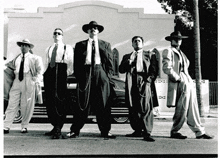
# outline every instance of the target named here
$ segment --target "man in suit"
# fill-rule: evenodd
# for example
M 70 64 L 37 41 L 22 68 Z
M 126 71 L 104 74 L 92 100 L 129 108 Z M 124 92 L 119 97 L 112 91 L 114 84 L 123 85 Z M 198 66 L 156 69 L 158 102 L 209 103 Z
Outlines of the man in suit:
M 101 136 L 106 139 L 111 138 L 116 138 L 109 132 L 111 128 L 111 110 L 109 102 L 109 98 L 111 93 L 110 88 L 111 77 L 113 70 L 112 57 L 111 46 L 108 42 L 98 39 L 98 34 L 104 30 L 104 27 L 98 24 L 94 21 L 92 21 L 88 24 L 83 25 L 82 29 L 84 32 L 89 34 L 89 39 L 76 43 L 74 53 L 74 71 L 77 82 L 77 90 L 78 106 L 75 106 L 74 112 L 74 116 L 72 125 L 70 129 L 70 133 L 67 134 L 67 137 L 72 138 L 78 137 L 81 129 L 84 125 L 88 116 L 90 109 L 95 113 L 99 129 L 101 132 Z
M 157 98 L 155 85 L 154 82 L 157 77 L 158 73 L 158 62 L 155 53 L 151 51 L 143 51 L 143 45 L 144 39 L 140 36 L 134 36 L 132 39 L 132 44 L 134 51 L 128 54 L 124 55 L 120 65 L 119 66 L 119 73 L 126 73 L 126 81 L 125 98 L 126 104 L 129 108 L 129 116 L 130 124 L 134 132 L 125 136 L 130 137 L 143 137 L 147 141 L 156 141 L 151 137 L 151 133 L 153 128 L 153 107 L 158 106 L 158 102 Z
M 16 115 L 16 114 L 20 106 L 22 118 L 21 127 L 21 133 L 28 133 L 27 128 L 33 114 L 34 108 L 35 103 L 37 99 L 36 96 L 38 96 L 41 91 L 39 87 L 41 82 L 43 78 L 42 74 L 44 70 L 43 69 L 43 63 L 41 57 L 38 56 L 31 53 L 30 54 L 31 49 L 35 46 L 27 39 L 22 40 L 24 41 L 18 42 L 17 43 L 21 50 L 21 54 L 18 56 L 13 60 L 12 60 L 10 68 L 13 68 L 15 79 L 13 76 L 13 83 L 11 89 L 10 86 L 9 99 L 8 106 L 5 113 L 6 116 L 4 122 L 4 134 L 9 133 L 10 128 Z
M 175 107 L 175 112 L 173 118 L 173 125 L 170 134 L 171 138 L 182 139 L 186 139 L 187 137 L 178 132 L 181 129 L 187 117 L 187 123 L 189 127 L 195 134 L 197 139 L 212 139 L 213 137 L 205 133 L 205 130 L 201 123 L 199 113 L 197 100 L 196 91 L 194 87 L 192 79 L 188 73 L 189 61 L 184 53 L 179 49 L 182 43 L 182 39 L 189 38 L 186 36 L 182 36 L 179 31 L 176 31 L 172 33 L 171 32 L 170 36 L 165 37 L 166 40 L 171 42 L 171 47 L 164 50 L 162 54 L 163 58 L 162 62 L 163 64 L 163 69 L 164 73 L 168 75 L 168 88 L 167 107 Z
M 44 134 L 51 137 L 52 135 L 52 139 L 57 139 L 61 138 L 61 130 L 64 124 L 64 122 L 66 118 L 66 111 L 65 111 L 67 91 L 67 76 L 72 74 L 73 72 L 73 48 L 69 45 L 64 44 L 63 41 L 63 30 L 59 28 L 56 28 L 53 33 L 53 37 L 54 41 L 53 45 L 49 46 L 46 50 L 46 66 L 47 68 L 44 74 L 44 81 L 45 97 L 45 101 L 47 112 L 48 118 L 54 129 Z

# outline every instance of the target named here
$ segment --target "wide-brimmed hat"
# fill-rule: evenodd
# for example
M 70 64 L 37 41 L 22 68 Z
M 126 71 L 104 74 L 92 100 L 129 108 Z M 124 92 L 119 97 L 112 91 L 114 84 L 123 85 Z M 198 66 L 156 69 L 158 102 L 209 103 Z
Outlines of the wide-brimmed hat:
M 25 44 L 29 45 L 31 49 L 35 46 L 31 43 L 30 42 L 28 39 L 23 39 L 25 40 L 19 41 L 18 40 L 17 44 L 19 47 L 23 44 Z
M 170 34 L 171 35 L 164 38 L 168 41 L 171 41 L 173 39 L 181 39 L 188 38 L 188 36 L 182 36 L 180 32 L 178 31 L 174 31 L 176 32 L 173 32 Z
M 88 24 L 86 24 L 82 26 L 82 30 L 86 33 L 89 33 L 87 32 L 89 28 L 93 27 L 97 27 L 99 31 L 100 34 L 104 29 L 105 28 L 101 25 L 99 25 L 96 21 L 92 21 Z

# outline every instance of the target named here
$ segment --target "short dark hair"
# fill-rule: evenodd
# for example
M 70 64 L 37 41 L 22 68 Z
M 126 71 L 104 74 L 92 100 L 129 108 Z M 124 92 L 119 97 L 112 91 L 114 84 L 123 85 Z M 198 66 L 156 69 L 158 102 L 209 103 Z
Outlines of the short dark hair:
M 143 43 L 144 41 L 143 37 L 139 36 L 134 36 L 132 39 L 132 43 L 135 39 L 140 38 L 142 41 Z
M 60 30 L 62 33 L 63 35 L 63 30 L 61 28 L 57 28 L 53 31 L 55 32 L 56 30 Z

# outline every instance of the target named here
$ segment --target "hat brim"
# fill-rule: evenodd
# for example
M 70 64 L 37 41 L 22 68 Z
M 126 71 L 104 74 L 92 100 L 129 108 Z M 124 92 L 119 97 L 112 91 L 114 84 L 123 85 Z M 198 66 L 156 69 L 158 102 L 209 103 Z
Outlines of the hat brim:
M 189 37 L 187 36 L 168 36 L 164 38 L 168 41 L 171 41 L 173 39 L 185 39 Z
M 31 50 L 34 46 L 34 45 L 30 43 L 21 42 L 17 42 L 17 44 L 20 48 L 22 44 L 26 44 L 30 46 Z
M 88 30 L 91 26 L 99 28 L 98 29 L 100 34 L 104 29 L 105 28 L 101 25 L 93 25 L 85 24 L 84 26 L 83 24 L 82 30 L 86 33 L 88 33 Z

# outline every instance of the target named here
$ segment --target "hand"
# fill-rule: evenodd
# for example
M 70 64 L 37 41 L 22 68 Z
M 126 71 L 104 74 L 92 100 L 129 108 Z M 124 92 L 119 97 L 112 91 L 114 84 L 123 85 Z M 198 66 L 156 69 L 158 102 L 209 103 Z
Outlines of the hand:
M 182 81 L 181 78 L 181 76 L 177 81 L 177 82 L 181 82 Z

